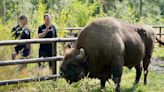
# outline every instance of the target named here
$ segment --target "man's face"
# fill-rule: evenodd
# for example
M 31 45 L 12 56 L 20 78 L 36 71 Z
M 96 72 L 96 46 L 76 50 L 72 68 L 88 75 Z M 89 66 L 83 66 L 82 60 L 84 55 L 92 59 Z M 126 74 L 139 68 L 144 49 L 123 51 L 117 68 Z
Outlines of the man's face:
M 51 22 L 51 18 L 48 14 L 47 17 L 46 15 L 44 19 L 45 23 L 46 24 L 50 24 Z

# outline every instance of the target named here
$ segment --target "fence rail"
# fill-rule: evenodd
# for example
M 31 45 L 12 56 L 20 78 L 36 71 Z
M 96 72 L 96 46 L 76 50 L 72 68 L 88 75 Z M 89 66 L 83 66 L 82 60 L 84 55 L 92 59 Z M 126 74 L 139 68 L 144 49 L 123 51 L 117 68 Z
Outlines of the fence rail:
M 40 39 L 32 39 L 18 40 L 10 40 L 0 41 L 0 46 L 7 45 L 12 45 L 17 44 L 17 45 L 21 44 L 25 44 L 36 43 L 46 43 L 59 42 L 69 42 L 74 41 L 78 38 L 49 38 L 43 39 L 44 38 Z
M 55 57 L 48 57 L 42 58 L 28 59 L 15 60 L 7 61 L 0 61 L 0 66 L 14 65 L 21 64 L 35 63 L 44 62 L 56 61 L 60 61 L 63 60 L 63 56 L 59 56 Z
M 58 76 L 60 75 L 49 75 L 51 76 L 46 76 L 31 78 L 24 78 L 20 79 L 6 80 L 0 81 L 0 86 L 6 85 L 17 84 L 22 83 L 35 82 L 40 81 L 51 80 L 55 80 L 60 77 Z
M 159 38 L 160 40 L 163 34 L 164 36 L 164 33 L 162 33 L 162 28 L 163 30 L 164 26 L 160 25 L 152 25 L 153 28 L 158 29 L 159 29 L 159 33 L 155 34 L 159 36 Z M 69 28 L 64 29 L 70 31 L 69 35 L 70 34 L 74 34 L 72 32 L 76 30 L 80 30 L 79 31 L 83 29 L 83 27 L 80 27 L 72 28 L 71 27 Z
M 154 25 L 151 27 L 156 28 L 164 28 L 164 26 L 160 25 Z

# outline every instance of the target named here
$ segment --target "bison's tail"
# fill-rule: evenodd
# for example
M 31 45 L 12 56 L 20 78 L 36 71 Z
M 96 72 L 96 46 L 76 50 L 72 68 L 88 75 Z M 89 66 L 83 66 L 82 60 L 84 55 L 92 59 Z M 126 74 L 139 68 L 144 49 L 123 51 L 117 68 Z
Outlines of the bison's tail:
M 162 45 L 164 45 L 164 42 L 159 39 L 156 37 L 157 42 L 161 44 Z

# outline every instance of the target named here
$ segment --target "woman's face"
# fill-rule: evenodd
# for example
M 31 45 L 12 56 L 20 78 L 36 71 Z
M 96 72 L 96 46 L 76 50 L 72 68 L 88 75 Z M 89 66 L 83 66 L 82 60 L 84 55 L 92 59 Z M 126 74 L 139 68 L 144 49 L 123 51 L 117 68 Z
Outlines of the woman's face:
M 21 25 L 26 25 L 27 23 L 27 19 L 25 18 L 21 20 L 20 21 Z

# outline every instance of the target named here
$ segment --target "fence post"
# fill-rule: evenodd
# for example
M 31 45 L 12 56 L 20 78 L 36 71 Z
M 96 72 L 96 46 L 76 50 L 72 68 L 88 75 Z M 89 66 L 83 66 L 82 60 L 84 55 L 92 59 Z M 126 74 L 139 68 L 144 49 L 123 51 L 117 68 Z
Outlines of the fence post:
M 57 70 L 57 64 L 56 60 L 52 62 L 52 73 L 54 76 L 57 72 L 56 68 Z M 56 48 L 57 50 L 56 46 L 56 42 L 52 42 L 52 56 L 56 56 L 57 52 L 56 54 L 57 51 Z
M 69 36 L 73 36 L 73 30 L 71 28 L 69 31 L 69 35 L 68 33 Z
M 162 27 L 160 25 L 159 30 L 159 38 L 161 41 L 161 31 Z M 159 44 L 159 47 L 161 47 L 161 44 Z

